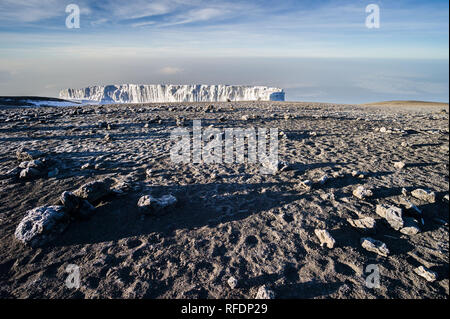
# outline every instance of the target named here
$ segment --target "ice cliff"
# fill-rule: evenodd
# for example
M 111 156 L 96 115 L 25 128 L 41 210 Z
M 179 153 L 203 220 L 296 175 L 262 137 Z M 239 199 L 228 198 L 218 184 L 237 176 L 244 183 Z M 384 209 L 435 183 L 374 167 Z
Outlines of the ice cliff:
M 60 91 L 60 98 L 75 100 L 85 100 L 94 101 L 100 103 L 135 103 L 158 102 L 199 102 L 236 101 L 284 101 L 285 95 L 283 89 L 263 86 L 246 86 L 224 85 L 146 85 L 124 84 L 122 85 L 92 86 L 80 89 L 65 89 Z

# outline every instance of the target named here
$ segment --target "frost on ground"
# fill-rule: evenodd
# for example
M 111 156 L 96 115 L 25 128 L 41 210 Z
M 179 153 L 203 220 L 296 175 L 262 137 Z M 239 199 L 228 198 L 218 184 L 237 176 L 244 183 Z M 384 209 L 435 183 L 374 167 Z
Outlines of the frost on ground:
M 30 108 L 0 108 L 0 298 L 7 298 L 395 298 L 449 298 L 448 164 L 449 144 L 448 112 L 436 106 L 359 106 L 306 103 L 272 102 L 227 102 L 221 103 L 180 103 Z M 170 159 L 170 132 L 176 127 L 191 127 L 193 121 L 201 118 L 203 128 L 279 128 L 279 165 L 273 174 L 260 174 L 261 163 L 204 164 L 172 163 Z M 65 286 L 67 265 L 78 265 L 81 279 L 79 290 Z M 377 265 L 380 276 L 380 288 L 371 288 L 365 284 L 368 265 Z M 31 241 L 41 245 L 27 245 Z

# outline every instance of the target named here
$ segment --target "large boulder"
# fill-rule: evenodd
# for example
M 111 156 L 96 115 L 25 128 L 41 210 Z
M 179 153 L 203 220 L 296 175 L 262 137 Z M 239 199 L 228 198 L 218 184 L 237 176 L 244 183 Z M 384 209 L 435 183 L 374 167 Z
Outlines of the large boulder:
M 61 232 L 67 227 L 67 216 L 63 206 L 41 206 L 27 211 L 26 215 L 20 222 L 15 231 L 15 237 L 24 244 L 28 244 L 32 246 L 40 246 L 50 240 L 53 234 Z
M 81 186 L 73 192 L 74 195 L 82 199 L 84 199 L 92 203 L 96 202 L 103 197 L 107 196 L 111 191 L 110 186 L 111 188 L 112 181 L 108 179 L 104 180 L 96 181 L 89 182 Z

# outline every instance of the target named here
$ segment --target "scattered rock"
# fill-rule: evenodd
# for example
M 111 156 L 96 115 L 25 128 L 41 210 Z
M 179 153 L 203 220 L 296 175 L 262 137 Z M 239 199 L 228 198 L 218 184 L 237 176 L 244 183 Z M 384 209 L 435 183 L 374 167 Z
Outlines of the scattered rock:
M 50 240 L 52 233 L 62 232 L 68 225 L 63 221 L 66 219 L 66 214 L 63 206 L 41 206 L 28 211 L 27 211 L 26 215 L 18 225 L 15 231 L 15 237 L 24 244 L 28 244 L 32 246 L 38 246 L 43 244 Z
M 404 197 L 408 196 L 408 190 L 407 192 L 406 188 L 402 188 L 401 192 L 403 196 L 406 196 Z
M 67 191 L 65 191 L 60 195 L 60 200 L 64 207 L 66 212 L 71 215 L 74 215 L 80 209 L 82 200 L 71 192 Z
M 351 173 L 352 176 L 355 177 L 362 179 L 366 178 L 367 177 L 367 173 L 355 170 L 354 169 Z
M 177 203 L 177 199 L 172 195 L 165 195 L 159 198 L 155 198 L 150 195 L 143 195 L 139 200 L 137 204 L 142 213 L 147 214 L 158 214 L 164 209 Z
M 92 203 L 96 201 L 109 194 L 110 190 L 111 182 L 106 180 L 102 181 L 93 181 L 85 184 L 81 186 L 72 193 L 78 197 L 86 200 Z
M 112 136 L 110 134 L 106 134 L 104 137 L 104 141 L 105 141 L 109 142 L 113 140 Z
M 21 171 L 19 177 L 23 179 L 28 179 L 36 177 L 41 175 L 41 173 L 40 171 L 36 169 L 31 167 L 28 167 L 22 170 Z
M 429 269 L 421 265 L 421 266 L 418 267 L 414 269 L 414 272 L 418 275 L 424 278 L 429 282 L 432 282 L 436 280 L 437 278 L 437 274 Z
M 90 163 L 87 163 L 81 166 L 81 170 L 92 169 L 93 167 L 94 166 Z
M 387 221 L 391 227 L 397 230 L 401 229 L 403 227 L 402 210 L 401 208 L 395 206 L 391 206 L 377 205 L 376 209 L 376 213 Z
M 375 219 L 370 217 L 363 217 L 365 218 L 355 219 L 347 219 L 350 225 L 364 232 L 371 233 L 375 233 L 376 223 Z
M 420 232 L 420 228 L 419 224 L 416 219 L 415 219 L 411 217 L 408 217 L 404 218 L 404 223 L 403 228 L 400 229 L 400 232 L 407 235 L 414 235 Z
M 412 196 L 418 199 L 431 203 L 435 203 L 436 197 L 435 192 L 428 190 L 420 189 L 416 189 L 411 192 L 411 194 Z
M 22 147 L 16 151 L 16 154 L 17 160 L 22 161 L 28 161 L 36 159 L 43 156 L 44 154 L 43 152 L 36 150 L 32 150 Z
M 319 184 L 323 185 L 329 180 L 329 176 L 325 174 L 325 175 L 322 176 L 318 181 Z
M 249 120 L 249 116 L 247 115 L 243 115 L 241 118 L 242 121 L 248 121 Z
M 305 189 L 309 191 L 311 190 L 312 186 L 312 181 L 308 180 L 303 180 L 305 181 L 301 181 L 299 184 L 300 187 Z
M 369 197 L 373 196 L 373 192 L 371 190 L 367 189 L 363 186 L 359 186 L 353 191 L 353 195 L 359 199 L 362 200 L 368 197 Z
M 271 290 L 269 289 L 264 285 L 259 288 L 257 293 L 255 299 L 274 299 L 275 297 L 275 293 Z
M 238 283 L 237 279 L 233 277 L 230 277 L 227 282 L 231 289 L 235 289 L 237 287 Z
M 334 247 L 335 241 L 333 237 L 331 236 L 327 230 L 317 229 L 315 230 L 315 234 L 319 239 L 321 246 L 325 245 L 330 249 Z
M 364 237 L 366 238 L 361 238 L 361 246 L 368 251 L 376 253 L 381 256 L 387 257 L 389 253 L 389 251 L 385 243 L 382 242 L 369 237 Z
M 399 170 L 403 169 L 406 165 L 404 162 L 400 161 L 396 162 L 394 162 L 394 168 L 399 169 Z
M 449 194 L 447 194 L 443 197 L 443 201 L 447 203 L 449 203 Z

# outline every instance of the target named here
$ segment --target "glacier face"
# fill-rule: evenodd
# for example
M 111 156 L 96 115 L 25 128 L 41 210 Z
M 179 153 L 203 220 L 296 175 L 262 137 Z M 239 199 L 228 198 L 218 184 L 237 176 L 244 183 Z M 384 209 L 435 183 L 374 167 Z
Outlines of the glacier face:
M 225 85 L 147 85 L 124 84 L 120 85 L 92 86 L 80 89 L 65 89 L 60 91 L 60 98 L 76 100 L 87 100 L 105 104 L 112 103 L 139 103 L 162 102 L 203 102 L 238 101 L 284 101 L 285 97 L 285 93 L 282 89 L 263 86 L 247 86 Z

